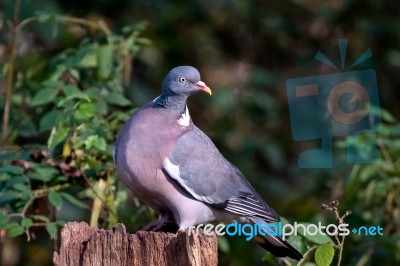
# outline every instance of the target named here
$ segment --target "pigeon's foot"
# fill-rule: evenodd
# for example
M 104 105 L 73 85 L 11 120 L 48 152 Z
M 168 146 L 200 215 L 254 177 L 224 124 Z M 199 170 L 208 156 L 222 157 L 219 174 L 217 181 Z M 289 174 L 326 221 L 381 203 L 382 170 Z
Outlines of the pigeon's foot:
M 144 226 L 143 227 L 138 229 L 138 231 L 150 231 L 154 232 L 159 230 L 164 224 L 165 222 L 160 219 L 159 220 L 152 222 Z
M 158 230 L 162 232 L 167 232 L 176 234 L 178 231 L 179 227 L 174 221 L 172 222 L 166 223 Z
M 176 233 L 178 230 L 178 226 L 174 220 L 172 216 L 167 214 L 162 216 L 156 221 L 150 223 L 139 229 L 138 230 L 138 231 L 142 231 L 159 232 L 157 231 Z

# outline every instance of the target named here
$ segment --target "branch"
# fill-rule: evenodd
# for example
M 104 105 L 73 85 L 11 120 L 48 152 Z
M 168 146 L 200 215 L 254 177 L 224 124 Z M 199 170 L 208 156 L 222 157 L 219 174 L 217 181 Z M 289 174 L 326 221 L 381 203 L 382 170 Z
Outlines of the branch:
M 339 200 L 335 200 L 328 204 L 323 203 L 322 206 L 323 210 L 329 211 L 334 213 L 337 220 L 338 220 L 339 224 L 344 224 L 344 218 L 350 215 L 352 211 L 346 211 L 344 215 L 340 216 L 338 209 L 339 204 Z M 342 256 L 344 245 L 345 236 L 341 236 L 340 240 L 338 234 L 335 234 L 335 239 L 337 243 L 337 247 L 339 251 L 338 258 L 338 264 L 336 265 L 340 266 L 341 264 Z
M 8 68 L 6 88 L 6 96 L 4 110 L 3 118 L 3 122 L 2 143 L 6 143 L 8 136 L 8 128 L 10 115 L 10 111 L 12 91 L 14 80 L 14 70 L 16 49 L 17 29 L 19 18 L 20 0 L 15 0 L 14 4 L 14 8 L 13 21 L 11 25 L 11 33 L 10 48 L 10 52 L 8 60 Z

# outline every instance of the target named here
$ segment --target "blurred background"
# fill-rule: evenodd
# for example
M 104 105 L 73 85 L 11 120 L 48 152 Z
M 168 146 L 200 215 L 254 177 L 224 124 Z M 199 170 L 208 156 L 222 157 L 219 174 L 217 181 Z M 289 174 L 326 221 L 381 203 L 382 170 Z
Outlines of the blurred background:
M 52 254 L 59 244 L 59 231 L 64 222 L 80 220 L 106 228 L 122 221 L 131 232 L 158 216 L 129 194 L 117 180 L 112 160 L 112 145 L 119 128 L 137 108 L 158 96 L 163 78 L 171 68 L 180 65 L 191 65 L 199 69 L 203 81 L 213 90 L 213 95 L 199 94 L 190 98 L 189 104 L 193 121 L 212 139 L 225 157 L 240 169 L 266 201 L 283 217 L 290 222 L 315 223 L 338 223 L 333 212 L 323 210 L 321 204 L 339 200 L 338 213 L 353 212 L 345 220 L 351 227 L 379 225 L 384 228 L 384 236 L 346 236 L 341 265 L 400 265 L 400 127 L 399 120 L 400 78 L 400 4 L 394 0 L 381 1 L 339 0 L 252 1 L 238 0 L 199 1 L 69 0 L 1 0 L 0 5 L 1 30 L 0 37 L 0 108 L 2 131 L 0 154 L 0 191 L 1 265 L 52 265 Z M 348 39 L 346 69 L 369 47 L 374 56 L 353 69 L 376 69 L 383 123 L 376 131 L 352 140 L 355 145 L 371 144 L 381 150 L 383 156 L 372 164 L 347 164 L 345 138 L 336 139 L 334 147 L 334 166 L 330 169 L 300 169 L 297 161 L 300 153 L 315 146 L 315 142 L 295 142 L 292 137 L 286 86 L 286 79 L 341 72 L 313 59 L 318 50 L 322 52 L 336 65 L 340 66 L 338 39 Z M 297 265 L 293 260 L 276 260 L 262 249 L 240 237 L 226 237 L 219 240 L 219 265 Z M 327 242 L 332 246 L 338 244 L 334 238 L 319 239 L 296 236 L 288 240 L 303 253 L 309 251 L 304 262 L 314 266 L 318 261 L 314 246 L 319 247 Z M 339 249 L 334 247 L 334 256 L 326 255 L 335 266 L 338 262 Z

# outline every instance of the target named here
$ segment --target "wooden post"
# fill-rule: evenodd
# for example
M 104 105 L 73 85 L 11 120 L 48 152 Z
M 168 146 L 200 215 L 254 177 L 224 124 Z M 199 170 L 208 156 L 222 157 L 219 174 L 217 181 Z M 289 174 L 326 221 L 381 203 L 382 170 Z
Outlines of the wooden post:
M 218 247 L 216 235 L 207 236 L 202 233 L 198 235 L 194 234 L 189 235 L 186 231 L 175 234 L 159 232 L 138 232 L 134 234 L 127 233 L 124 224 L 119 224 L 114 228 L 107 230 L 89 227 L 85 222 L 70 222 L 64 226 L 61 232 L 61 244 L 59 252 L 54 252 L 53 261 L 56 266 L 101 266 L 138 265 L 142 266 L 151 265 L 177 265 L 210 266 L 217 265 L 218 254 L 217 251 Z

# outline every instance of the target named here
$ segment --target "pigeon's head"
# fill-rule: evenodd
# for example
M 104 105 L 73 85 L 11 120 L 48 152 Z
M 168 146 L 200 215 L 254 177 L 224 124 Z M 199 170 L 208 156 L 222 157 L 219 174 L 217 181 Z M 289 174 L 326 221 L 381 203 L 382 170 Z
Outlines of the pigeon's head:
M 180 66 L 172 69 L 165 78 L 162 85 L 162 94 L 167 95 L 171 95 L 188 96 L 199 91 L 204 91 L 211 95 L 211 91 L 209 87 L 205 83 L 200 80 L 200 74 L 196 68 L 189 66 Z

